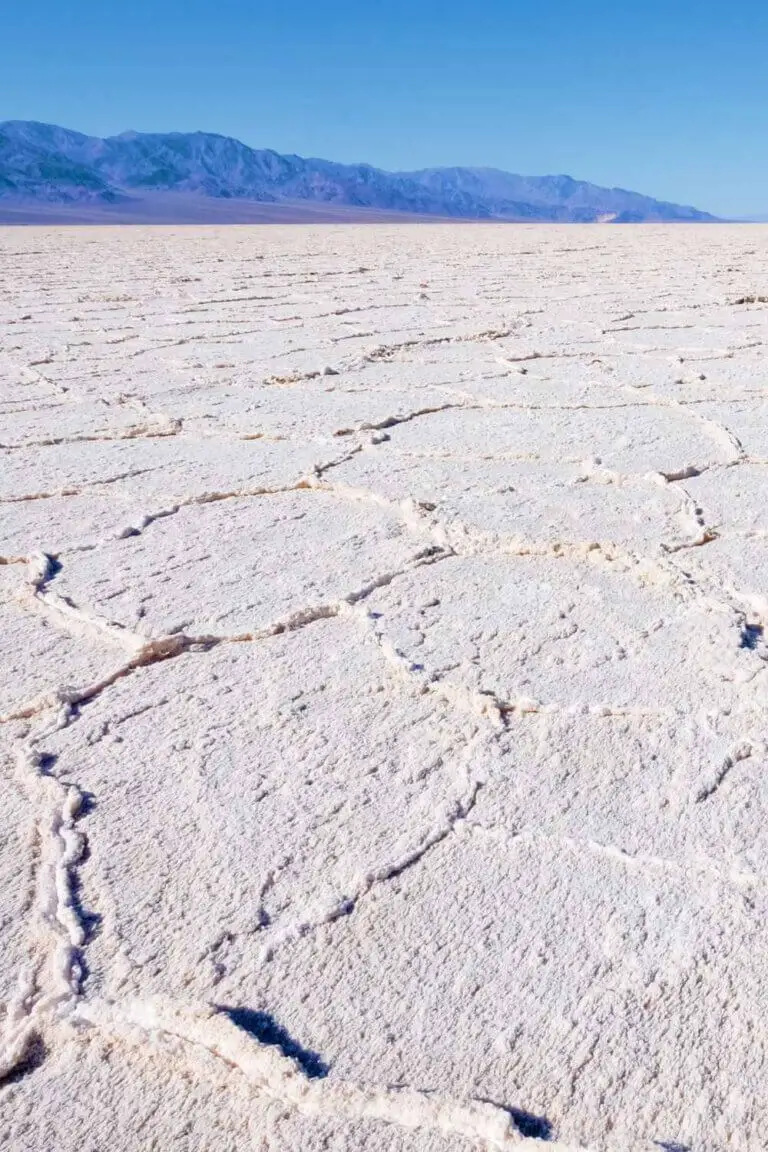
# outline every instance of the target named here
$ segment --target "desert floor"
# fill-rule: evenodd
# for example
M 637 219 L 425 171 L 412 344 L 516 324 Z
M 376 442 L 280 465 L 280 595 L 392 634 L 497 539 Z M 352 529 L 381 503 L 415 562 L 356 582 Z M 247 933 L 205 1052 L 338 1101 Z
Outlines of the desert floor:
M 204 1150 L 451 1152 L 524 1146 L 611 1152 L 762 1150 L 768 1146 L 765 1013 L 768 994 L 768 645 L 768 229 L 745 227 L 380 226 L 0 229 L 0 786 L 0 1142 L 11 1151 Z

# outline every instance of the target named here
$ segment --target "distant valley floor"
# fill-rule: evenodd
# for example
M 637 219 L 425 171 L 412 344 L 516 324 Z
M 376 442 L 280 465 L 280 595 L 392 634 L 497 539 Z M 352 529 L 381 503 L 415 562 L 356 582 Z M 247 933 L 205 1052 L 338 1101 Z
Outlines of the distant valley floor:
M 115 224 L 163 224 L 167 225 L 372 223 L 441 222 L 439 217 L 312 201 L 278 202 L 264 202 L 242 199 L 216 198 L 193 194 L 172 192 L 133 198 L 125 198 L 113 203 L 80 201 L 69 203 L 0 198 L 0 225 Z

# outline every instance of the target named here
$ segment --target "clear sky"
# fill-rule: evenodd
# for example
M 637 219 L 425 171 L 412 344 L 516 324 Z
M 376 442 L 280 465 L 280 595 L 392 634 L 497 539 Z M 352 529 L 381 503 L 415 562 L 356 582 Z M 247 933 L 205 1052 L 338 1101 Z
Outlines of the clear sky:
M 729 215 L 768 214 L 768 0 L 614 0 L 250 0 L 28 0 L 5 0 L 0 13 L 0 119 L 39 119 L 103 136 L 129 128 L 147 131 L 202 129 L 235 136 L 252 145 L 345 161 L 364 160 L 391 169 L 453 164 L 488 165 L 528 174 L 558 173 L 629 188 Z

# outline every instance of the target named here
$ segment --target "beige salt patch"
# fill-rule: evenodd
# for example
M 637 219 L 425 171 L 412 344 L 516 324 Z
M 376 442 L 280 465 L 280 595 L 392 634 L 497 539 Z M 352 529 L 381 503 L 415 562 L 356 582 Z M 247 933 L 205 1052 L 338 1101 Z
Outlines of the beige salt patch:
M 226 381 L 206 377 L 152 390 L 152 403 L 160 410 L 186 420 L 211 418 L 234 419 L 264 403 L 274 415 L 274 404 L 294 393 L 306 396 L 310 404 L 324 393 L 372 392 L 390 396 L 404 393 L 409 400 L 421 392 L 428 394 L 434 389 L 454 389 L 477 374 L 471 365 L 457 368 L 452 365 L 445 367 L 438 364 L 404 364 L 375 360 L 347 365 L 335 360 L 330 351 L 325 360 L 305 372 L 269 373 L 262 379 L 250 371 L 231 370 Z
M 766 512 L 766 465 L 745 462 L 736 467 L 715 470 L 686 482 L 686 489 L 695 505 L 698 519 L 706 526 L 712 538 L 706 546 L 679 557 L 680 565 L 705 587 L 717 594 L 725 594 L 743 609 L 752 614 L 752 623 L 760 628 L 768 622 L 768 516 Z M 750 642 L 762 646 L 762 637 L 759 631 L 753 631 Z
M 768 623 L 768 536 L 762 532 L 755 534 L 724 533 L 702 549 L 684 557 L 685 569 L 704 586 L 729 597 L 746 612 L 757 631 L 753 632 L 750 643 L 762 641 L 762 630 Z
M 5 1032 L 12 1027 L 13 1004 L 24 995 L 22 991 L 30 963 L 31 929 L 29 919 L 32 902 L 34 864 L 36 855 L 35 834 L 35 813 L 17 777 L 17 745 L 6 730 L 0 736 L 0 950 L 2 957 L 0 968 L 0 1050 Z
M 560 557 L 455 557 L 399 580 L 395 586 L 375 592 L 365 605 L 380 641 L 429 678 L 468 692 L 488 695 L 501 707 L 636 711 L 692 708 L 702 700 L 715 699 L 721 708 L 741 697 L 746 685 L 764 666 L 759 654 L 744 646 L 743 619 L 731 610 L 693 601 L 680 589 L 676 593 L 673 574 L 626 570 L 599 560 L 592 563 Z
M 759 823 L 766 792 L 765 773 L 766 751 L 760 703 L 746 699 L 730 710 L 702 709 L 670 716 L 544 714 L 508 717 L 508 729 L 500 738 L 502 754 L 476 808 L 478 818 L 511 835 L 525 827 L 614 852 L 617 859 L 633 858 L 672 872 L 698 874 L 704 887 L 715 881 L 733 884 L 748 900 L 763 886 L 768 862 L 768 838 Z
M 0 605 L 15 599 L 26 583 L 26 576 L 27 572 L 25 558 L 7 555 L 4 563 L 0 563 Z
M 413 1148 L 410 1135 L 417 1137 L 420 1149 L 486 1147 L 502 1150 L 521 1147 L 523 1125 L 534 1119 L 521 1112 L 484 1100 L 456 1099 L 402 1085 L 345 1082 L 326 1076 L 327 1068 L 316 1054 L 303 1049 L 279 1024 L 274 1016 L 246 1009 L 184 1004 L 155 996 L 145 1001 L 130 999 L 120 1004 L 84 1004 L 73 1018 L 124 1045 L 143 1046 L 144 1053 L 160 1056 L 170 1071 L 223 1085 L 223 1072 L 235 1072 L 240 1090 L 239 1097 L 226 1094 L 227 1103 L 250 1104 L 252 1133 L 262 1147 L 267 1146 L 260 1107 L 276 1104 L 284 1117 L 310 1118 L 316 1131 L 324 1132 L 323 1147 L 360 1147 L 383 1149 Z M 555 1144 L 552 1152 L 569 1152 L 562 1144 Z M 303 1126 L 294 1123 L 289 1129 L 300 1133 Z M 323 1121 L 330 1120 L 334 1127 L 328 1130 Z
M 313 386 L 287 378 L 277 378 L 273 385 L 217 404 L 197 399 L 191 404 L 174 404 L 174 411 L 181 411 L 186 431 L 193 435 L 224 434 L 236 437 L 290 438 L 304 440 L 327 440 L 355 432 L 387 427 L 407 420 L 423 410 L 433 411 L 458 402 L 456 396 L 444 388 L 422 388 L 416 397 L 402 390 L 343 391 L 334 387 Z
M 317 614 L 331 614 L 341 602 L 351 602 L 435 550 L 426 532 L 414 532 L 405 527 L 399 511 L 310 489 L 292 492 L 188 506 L 149 525 L 141 535 L 104 543 L 101 547 L 69 557 L 56 583 L 57 591 L 148 637 L 181 631 L 194 635 L 233 635 L 254 632 Z
M 344 455 L 346 450 L 342 444 L 333 450 L 321 445 L 276 444 L 265 442 L 234 442 L 224 439 L 186 440 L 175 438 L 140 438 L 112 443 L 91 442 L 24 449 L 6 454 L 0 485 L 0 500 L 22 503 L 27 499 L 89 490 L 97 485 L 121 485 L 121 492 L 145 503 L 147 511 L 181 500 L 289 486 L 314 471 L 315 466 Z
M 401 1128 L 396 1125 L 335 1115 L 306 1115 L 246 1083 L 227 1064 L 189 1045 L 189 1059 L 182 1042 L 148 1037 L 145 1044 L 121 1044 L 97 1034 L 82 1042 L 69 1041 L 30 1076 L 6 1089 L 0 1110 L 4 1132 L 15 1149 L 55 1148 L 63 1152 L 92 1152 L 107 1147 L 117 1152 L 146 1152 L 148 1141 L 189 1152 L 210 1146 L 211 1141 L 228 1152 L 253 1147 L 269 1152 L 401 1152 L 468 1152 L 475 1145 L 459 1137 Z
M 599 474 L 577 464 L 563 465 L 511 460 L 461 460 L 390 455 L 388 444 L 357 454 L 329 474 L 326 482 L 341 491 L 355 491 L 395 502 L 411 500 L 433 515 L 456 547 L 461 547 L 462 534 L 486 544 L 512 549 L 548 550 L 558 545 L 599 544 L 655 553 L 662 543 L 673 546 L 696 537 L 701 528 L 688 511 L 686 496 L 674 486 L 637 476 L 631 483 L 602 482 Z
M 458 410 L 443 412 L 392 430 L 392 451 L 417 456 L 452 456 L 459 459 L 484 458 L 536 459 L 545 463 L 590 461 L 595 466 L 619 475 L 656 472 L 675 478 L 715 463 L 727 463 L 737 455 L 731 440 L 721 429 L 693 418 L 683 409 L 655 408 L 608 409 L 596 414 L 581 410 L 572 411 Z
M 7 448 L 56 444 L 65 441 L 129 439 L 139 436 L 160 436 L 173 435 L 178 429 L 177 425 L 165 415 L 127 404 L 111 404 L 103 402 L 83 401 L 60 405 L 53 412 L 46 408 L 3 414 L 0 444 Z
M 763 460 L 768 460 L 768 402 L 763 399 L 733 401 L 729 403 L 710 402 L 697 407 L 701 415 L 724 426 L 739 443 L 747 455 L 757 457 Z
M 326 1116 L 308 1117 L 273 1106 L 269 1117 L 268 1133 L 262 1137 L 269 1152 L 294 1152 L 298 1147 L 304 1152 L 389 1152 L 469 1152 L 478 1145 L 470 1138 L 438 1131 L 410 1130 L 395 1125 L 366 1120 L 345 1123 L 339 1119 Z M 519 1143 L 510 1133 L 510 1148 Z
M 20 502 L 3 506 L 0 522 L 0 551 L 7 555 L 24 556 L 36 552 L 58 555 L 69 551 L 94 547 L 100 543 L 118 537 L 133 528 L 141 528 L 146 518 L 148 504 L 140 498 L 131 497 L 128 485 L 120 483 L 95 489 L 86 489 L 76 494 Z
M 75 724 L 46 740 L 43 751 L 57 756 L 54 772 L 94 796 L 94 810 L 81 824 L 91 846 L 87 877 L 83 876 L 83 904 L 102 915 L 102 929 L 89 947 L 89 989 L 100 992 L 163 990 L 175 995 L 209 995 L 225 972 L 236 967 L 255 992 L 265 954 L 320 924 L 345 915 L 371 886 L 419 858 L 474 802 L 485 753 L 471 726 L 388 667 L 376 646 L 355 621 L 336 619 L 255 644 L 225 645 L 204 654 L 183 656 L 134 673 L 89 705 Z
M 736 467 L 711 470 L 684 482 L 686 491 L 695 502 L 707 524 L 715 531 L 724 535 L 740 536 L 755 533 L 768 532 L 768 504 L 765 497 L 768 487 L 768 469 L 765 465 L 745 462 Z M 735 540 L 733 546 L 734 559 L 738 558 Z
M 4 417 L 8 415 L 14 416 L 23 412 L 47 410 L 49 421 L 55 418 L 55 413 L 65 406 L 66 402 L 61 393 L 52 392 L 50 384 L 44 381 L 22 385 L 11 385 L 0 376 L 0 414 Z
M 682 405 L 694 408 L 703 403 L 721 404 L 725 401 L 740 403 L 756 400 L 765 395 L 764 379 L 766 364 L 765 349 L 749 347 L 728 352 L 690 355 L 677 355 L 670 353 L 611 352 L 608 348 L 602 350 L 586 365 L 563 363 L 564 375 L 577 380 L 585 370 L 596 380 L 615 389 L 616 398 L 623 397 L 624 402 L 651 405 Z M 536 366 L 530 365 L 531 372 L 551 372 L 549 365 Z
M 333 1080 L 319 1056 L 305 1049 L 281 1027 L 277 1016 L 245 1008 L 219 1009 L 154 1000 L 85 1005 L 72 1016 L 76 1028 L 60 1028 L 56 1048 L 46 1058 L 42 1043 L 32 1051 L 26 1071 L 4 1089 L 0 1109 L 5 1130 L 18 1148 L 56 1147 L 64 1152 L 105 1146 L 128 1152 L 146 1148 L 148 1138 L 183 1149 L 205 1148 L 213 1138 L 223 1150 L 255 1146 L 267 1152 L 321 1152 L 467 1152 L 481 1145 L 501 1149 L 527 1148 L 515 1118 L 534 1119 L 484 1101 L 448 1099 L 404 1085 L 351 1084 Z M 556 1142 L 552 1152 L 575 1152 Z
M 0 657 L 0 719 L 5 720 L 33 713 L 46 706 L 53 706 L 73 693 L 99 682 L 124 664 L 128 656 L 118 637 L 110 638 L 91 628 L 89 619 L 54 608 L 34 598 L 28 586 L 20 595 L 0 604 L 0 627 L 3 637 L 3 648 Z
M 279 1007 L 286 1026 L 331 1059 L 336 1076 L 353 1077 L 372 1067 L 388 1082 L 429 1082 L 455 1094 L 517 1103 L 548 1120 L 562 1142 L 609 1152 L 640 1152 L 658 1141 L 675 1141 L 711 1152 L 722 1146 L 751 1150 L 749 1132 L 762 1131 L 767 1121 L 760 1092 L 760 1051 L 746 1058 L 740 1042 L 760 1018 L 766 965 L 754 959 L 760 951 L 764 895 L 752 909 L 729 881 L 712 879 L 538 830 L 537 812 L 530 811 L 530 824 L 511 833 L 467 824 L 412 870 L 371 892 L 353 916 L 300 941 L 268 967 L 267 1007 Z M 723 987 L 738 988 L 737 996 L 723 994 Z
M 240 1084 L 229 1082 L 212 1059 L 208 1076 L 192 1077 L 182 1058 L 165 1055 L 159 1044 L 148 1037 L 144 1051 L 95 1032 L 69 1038 L 57 1045 L 34 1071 L 0 1090 L 0 1121 L 7 1146 L 21 1150 L 55 1148 L 65 1152 L 109 1148 L 119 1152 L 138 1152 L 152 1144 L 188 1150 L 202 1148 L 213 1139 L 221 1149 L 248 1148 L 261 1127 L 268 1129 L 267 1117 L 256 1104 L 262 1124 L 250 1116 L 252 1105 Z
M 521 408 L 542 409 L 601 409 L 645 403 L 643 397 L 636 397 L 616 384 L 602 364 L 578 360 L 558 359 L 524 362 L 507 362 L 501 357 L 456 386 L 463 394 L 476 401 Z
M 661 350 L 672 352 L 682 358 L 699 356 L 703 354 L 723 355 L 734 349 L 742 348 L 745 342 L 743 330 L 737 324 L 727 327 L 720 324 L 708 324 L 706 314 L 681 325 L 645 325 L 629 321 L 622 331 L 617 325 L 605 336 L 606 347 L 628 352 L 648 350 L 654 352 Z

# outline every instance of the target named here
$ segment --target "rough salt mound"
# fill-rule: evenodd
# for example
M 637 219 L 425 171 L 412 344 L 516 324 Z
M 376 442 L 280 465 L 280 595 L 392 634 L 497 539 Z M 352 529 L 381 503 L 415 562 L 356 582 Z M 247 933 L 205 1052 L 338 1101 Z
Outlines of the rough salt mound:
M 0 1134 L 8 1149 L 258 1148 L 382 1152 L 461 1152 L 536 1146 L 592 1152 L 755 1152 L 768 1146 L 764 1080 L 768 839 L 766 416 L 767 263 L 760 230 L 410 228 L 39 230 L 0 232 L 0 947 Z

